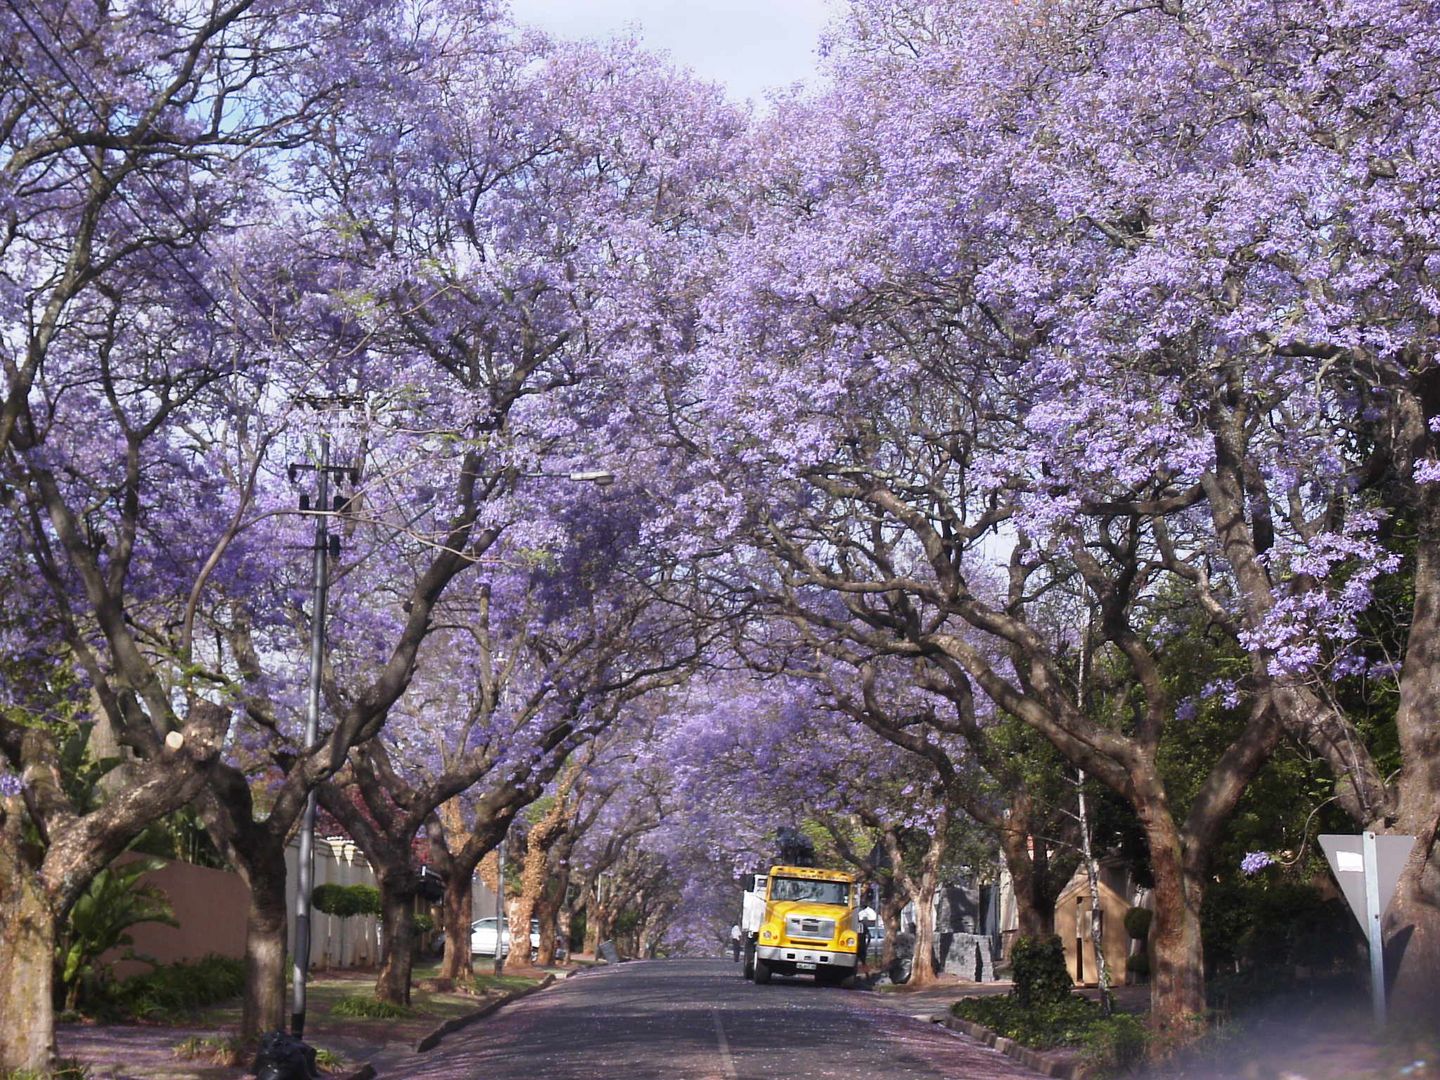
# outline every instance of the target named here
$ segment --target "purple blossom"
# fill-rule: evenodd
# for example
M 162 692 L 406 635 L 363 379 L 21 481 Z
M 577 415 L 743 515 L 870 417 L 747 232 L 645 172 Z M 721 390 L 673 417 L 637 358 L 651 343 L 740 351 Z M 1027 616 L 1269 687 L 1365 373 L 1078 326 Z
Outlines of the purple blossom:
M 25 789 L 25 784 L 21 776 L 8 772 L 0 773 L 0 794 L 7 798 L 18 797 Z
M 1262 851 L 1248 852 L 1240 863 L 1240 870 L 1247 876 L 1252 876 L 1269 866 L 1274 864 L 1275 860 L 1269 853 Z

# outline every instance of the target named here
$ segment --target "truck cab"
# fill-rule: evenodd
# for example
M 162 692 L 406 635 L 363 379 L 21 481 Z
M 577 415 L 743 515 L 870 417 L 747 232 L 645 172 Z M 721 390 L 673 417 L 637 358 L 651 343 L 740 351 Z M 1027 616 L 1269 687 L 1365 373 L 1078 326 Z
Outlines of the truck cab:
M 774 975 L 814 975 L 819 983 L 839 983 L 855 971 L 858 960 L 859 929 L 857 919 L 858 892 L 854 875 L 844 871 L 777 865 L 764 874 L 747 876 L 741 923 L 744 940 L 744 976 L 764 985 Z

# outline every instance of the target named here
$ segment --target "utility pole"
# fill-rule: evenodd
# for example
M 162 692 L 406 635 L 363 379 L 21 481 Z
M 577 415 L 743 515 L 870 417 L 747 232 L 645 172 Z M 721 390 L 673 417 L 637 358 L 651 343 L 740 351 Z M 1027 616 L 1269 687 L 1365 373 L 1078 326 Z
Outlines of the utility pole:
M 321 700 L 321 683 L 325 638 L 329 559 L 339 558 L 340 538 L 329 534 L 329 516 L 342 507 L 344 499 L 337 497 L 331 506 L 330 481 L 332 475 L 348 477 L 353 484 L 358 481 L 357 469 L 330 465 L 330 434 L 324 431 L 320 436 L 321 454 L 319 466 L 303 463 L 291 464 L 287 472 L 293 484 L 301 472 L 314 471 L 317 475 L 316 501 L 312 509 L 307 493 L 300 496 L 300 512 L 315 514 L 313 553 L 312 610 L 308 696 L 304 743 L 307 753 L 317 745 Z M 314 881 L 314 832 L 317 798 L 313 787 L 308 793 L 299 835 L 295 938 L 292 983 L 291 1034 L 303 1040 L 306 1009 L 306 980 L 311 948 L 311 903 Z M 348 403 L 348 399 L 337 399 L 333 403 Z

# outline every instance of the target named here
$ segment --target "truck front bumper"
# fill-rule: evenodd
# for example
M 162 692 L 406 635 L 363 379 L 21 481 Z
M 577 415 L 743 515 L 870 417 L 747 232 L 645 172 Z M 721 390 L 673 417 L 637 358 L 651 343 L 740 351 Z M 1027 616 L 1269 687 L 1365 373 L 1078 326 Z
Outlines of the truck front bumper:
M 857 953 L 788 946 L 757 946 L 756 955 L 766 961 L 785 964 L 799 963 L 854 968 L 857 962 Z

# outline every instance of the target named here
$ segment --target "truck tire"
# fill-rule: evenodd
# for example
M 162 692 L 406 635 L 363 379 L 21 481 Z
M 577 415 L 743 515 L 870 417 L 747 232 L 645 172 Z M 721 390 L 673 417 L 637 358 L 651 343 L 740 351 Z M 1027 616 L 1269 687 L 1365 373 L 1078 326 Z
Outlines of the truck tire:
M 764 985 L 770 982 L 772 973 L 770 965 L 765 959 L 757 956 L 754 960 L 754 971 L 753 976 L 755 984 Z
M 747 980 L 752 980 L 754 976 L 755 950 L 755 944 L 753 940 L 747 940 L 744 945 L 743 957 L 742 976 Z

